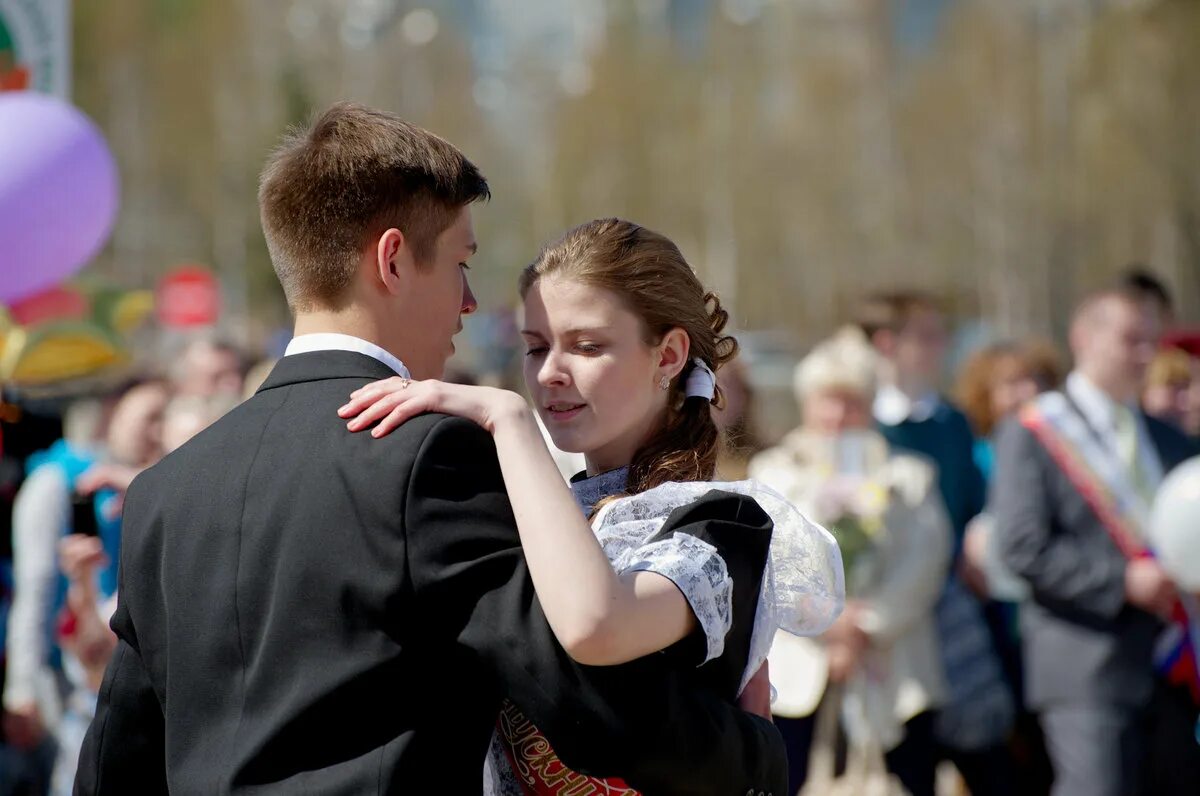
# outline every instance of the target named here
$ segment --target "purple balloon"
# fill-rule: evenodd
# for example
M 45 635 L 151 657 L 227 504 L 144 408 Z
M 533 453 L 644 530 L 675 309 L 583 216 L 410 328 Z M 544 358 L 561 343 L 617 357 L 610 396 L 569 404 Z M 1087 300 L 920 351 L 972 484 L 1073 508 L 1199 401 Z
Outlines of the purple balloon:
M 104 245 L 112 229 L 118 206 L 118 179 L 115 161 L 100 131 L 83 113 L 64 101 L 48 95 L 25 91 L 0 93 L 0 302 L 9 304 L 60 283 L 86 265 Z

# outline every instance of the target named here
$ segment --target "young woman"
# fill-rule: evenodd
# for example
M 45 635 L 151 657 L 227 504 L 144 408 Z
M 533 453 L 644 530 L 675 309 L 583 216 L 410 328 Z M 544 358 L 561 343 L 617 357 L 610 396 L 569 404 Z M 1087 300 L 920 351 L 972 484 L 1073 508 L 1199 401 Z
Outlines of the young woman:
M 736 340 L 723 334 L 728 317 L 713 294 L 706 293 L 676 246 L 667 238 L 630 222 L 608 219 L 584 223 L 544 250 L 520 278 L 520 293 L 525 305 L 525 377 L 533 404 L 557 448 L 584 454 L 587 470 L 565 488 L 528 404 L 515 393 L 488 388 L 391 379 L 358 389 L 340 412 L 353 430 L 381 436 L 413 416 L 432 410 L 473 419 L 493 435 L 533 583 L 554 634 L 576 661 L 591 665 L 614 665 L 664 650 L 678 666 L 697 667 L 697 687 L 711 687 L 761 714 L 769 711 L 765 671 L 758 674 L 777 626 L 796 633 L 819 634 L 836 618 L 844 598 L 840 557 L 834 539 L 772 492 L 752 482 L 711 484 L 720 444 L 710 407 L 722 400 L 714 373 L 737 354 Z M 572 793 L 621 793 L 620 781 L 592 779 L 556 766 L 544 738 L 509 704 L 501 717 L 493 764 L 514 776 L 497 788 L 504 793 L 550 793 L 568 777 Z

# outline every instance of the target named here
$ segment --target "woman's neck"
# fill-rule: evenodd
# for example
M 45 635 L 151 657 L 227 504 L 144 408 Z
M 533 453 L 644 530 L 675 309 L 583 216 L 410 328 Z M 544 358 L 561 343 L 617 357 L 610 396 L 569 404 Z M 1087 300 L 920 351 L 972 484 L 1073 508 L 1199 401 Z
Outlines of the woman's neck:
M 631 458 L 614 460 L 610 458 L 593 458 L 591 455 L 584 453 L 586 474 L 590 478 L 605 473 L 629 467 L 631 463 Z
M 662 410 L 643 418 L 641 422 L 617 438 L 600 447 L 583 452 L 587 475 L 591 477 L 603 473 L 631 466 L 641 448 L 649 443 L 666 422 L 664 406 Z

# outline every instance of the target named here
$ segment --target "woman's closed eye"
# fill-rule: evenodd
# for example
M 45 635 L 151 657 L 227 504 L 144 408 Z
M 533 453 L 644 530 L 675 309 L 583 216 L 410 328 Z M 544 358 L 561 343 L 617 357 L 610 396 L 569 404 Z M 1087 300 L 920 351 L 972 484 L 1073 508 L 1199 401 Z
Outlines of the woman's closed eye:
M 539 356 L 544 355 L 548 351 L 548 347 L 544 346 L 530 346 L 525 353 L 527 357 Z
M 583 342 L 575 344 L 575 350 L 580 353 L 587 355 L 594 355 L 600 353 L 604 349 L 601 345 L 593 343 L 584 343 Z

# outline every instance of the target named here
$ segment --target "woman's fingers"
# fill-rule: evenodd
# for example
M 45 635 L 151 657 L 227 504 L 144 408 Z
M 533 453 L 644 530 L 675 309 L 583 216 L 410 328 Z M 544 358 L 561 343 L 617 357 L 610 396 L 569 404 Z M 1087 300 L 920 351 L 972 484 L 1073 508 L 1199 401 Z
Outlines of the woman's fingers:
M 408 400 L 409 396 L 403 393 L 393 393 L 379 398 L 363 409 L 353 419 L 348 422 L 347 427 L 350 431 L 359 431 L 368 427 L 385 416 L 398 406 Z
M 399 377 L 390 378 L 370 383 L 353 391 L 350 395 L 350 401 L 339 409 L 339 415 L 343 417 L 353 416 L 364 407 L 369 405 L 380 396 L 385 395 L 406 389 L 412 382 L 410 380 Z
M 384 392 L 393 392 L 399 389 L 403 389 L 409 384 L 411 380 L 400 376 L 396 376 L 369 383 L 355 392 L 379 391 Z
M 410 401 L 395 408 L 374 427 L 371 433 L 373 437 L 378 438 L 385 436 L 404 423 L 427 410 L 421 408 L 419 401 Z
M 346 418 L 353 417 L 385 396 L 394 394 L 397 392 L 384 389 L 371 389 L 365 388 L 353 394 L 351 400 L 337 411 L 340 417 Z
M 432 389 L 440 383 L 435 380 L 427 380 L 419 382 L 401 377 L 394 377 L 384 380 L 373 382 L 355 390 L 350 394 L 350 400 L 338 410 L 339 416 L 346 418 L 353 417 L 377 401 L 384 396 L 405 392 L 418 385 L 425 385 Z

